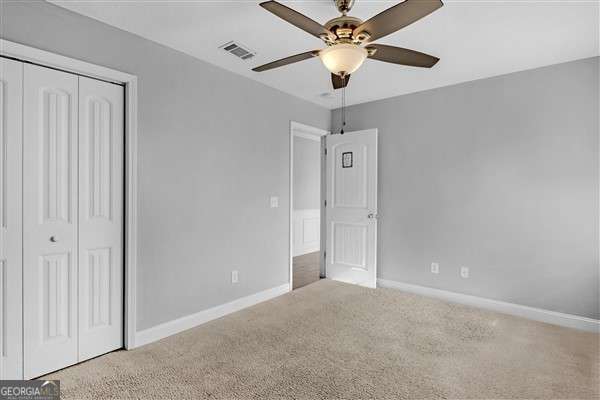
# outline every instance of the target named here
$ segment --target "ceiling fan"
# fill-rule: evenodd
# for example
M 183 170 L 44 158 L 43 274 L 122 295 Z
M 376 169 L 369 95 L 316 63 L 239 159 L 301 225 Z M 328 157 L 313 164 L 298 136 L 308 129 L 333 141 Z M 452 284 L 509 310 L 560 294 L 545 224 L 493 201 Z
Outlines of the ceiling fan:
M 324 26 L 300 13 L 275 1 L 260 2 L 260 6 L 295 26 L 323 40 L 328 47 L 321 50 L 314 50 L 288 57 L 254 68 L 253 71 L 262 72 L 315 57 L 319 57 L 331 74 L 334 89 L 339 89 L 347 86 L 351 74 L 359 68 L 366 58 L 402 65 L 430 68 L 438 62 L 439 58 L 413 50 L 381 44 L 370 43 L 399 30 L 424 17 L 443 6 L 441 0 L 406 0 L 386 10 L 364 22 L 358 18 L 347 15 L 356 0 L 334 0 L 336 6 L 342 15 L 327 22 Z

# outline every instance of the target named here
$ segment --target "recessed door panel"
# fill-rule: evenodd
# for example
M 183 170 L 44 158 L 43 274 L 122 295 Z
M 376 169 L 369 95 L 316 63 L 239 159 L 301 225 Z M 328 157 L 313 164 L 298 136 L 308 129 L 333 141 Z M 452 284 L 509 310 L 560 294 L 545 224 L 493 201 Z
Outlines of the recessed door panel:
M 21 195 L 22 169 L 22 104 L 23 64 L 14 60 L 0 59 L 0 379 L 22 379 L 22 237 L 22 223 L 21 216 L 22 199 Z
M 333 240 L 332 263 L 352 268 L 367 269 L 366 261 L 367 241 L 368 224 L 353 224 L 337 222 L 332 222 Z
M 41 223 L 59 221 L 70 223 L 72 216 L 72 183 L 70 176 L 74 168 L 70 155 L 71 151 L 71 138 L 77 134 L 70 129 L 70 118 L 71 96 L 67 92 L 60 90 L 43 88 L 40 95 L 42 104 L 40 106 L 42 117 L 39 133 L 39 139 L 41 147 L 41 175 L 42 194 L 41 205 L 43 210 Z
M 335 158 L 335 165 L 338 167 L 332 176 L 333 190 L 333 200 L 332 205 L 337 207 L 366 209 L 368 200 L 367 185 L 368 159 L 367 146 L 353 143 L 340 143 L 340 144 L 332 146 L 333 152 L 327 154 L 332 154 Z
M 79 335 L 79 359 L 83 360 L 123 347 L 123 217 L 124 113 L 124 92 L 121 86 L 86 78 L 80 76 L 79 85 L 80 106 L 79 159 L 79 302 L 80 306 Z
M 376 287 L 377 199 L 377 130 L 341 134 L 327 136 L 327 206 L 326 210 L 327 228 L 327 243 L 326 274 L 328 278 L 370 287 Z
M 33 378 L 77 362 L 77 339 L 78 303 L 77 288 L 78 270 L 77 238 L 78 126 L 78 76 L 33 65 L 27 63 L 24 67 L 23 185 L 23 217 L 24 319 L 24 374 L 26 379 Z
M 40 284 L 38 290 L 40 293 L 43 306 L 41 314 L 42 318 L 42 335 L 41 340 L 44 343 L 59 342 L 68 342 L 74 335 L 72 323 L 76 310 L 72 310 L 72 303 L 71 299 L 77 294 L 72 291 L 73 284 L 71 286 L 73 270 L 70 253 L 60 254 L 47 255 L 40 257 Z
M 87 318 L 83 321 L 88 330 L 107 327 L 113 323 L 111 316 L 111 298 L 114 293 L 112 281 L 114 279 L 112 272 L 111 248 L 91 250 L 87 251 L 87 265 L 88 287 L 84 289 L 87 290 L 89 297 L 87 314 Z
M 84 162 L 87 167 L 87 190 L 88 210 L 87 219 L 100 218 L 111 219 L 112 191 L 112 185 L 114 177 L 114 167 L 111 162 L 114 155 L 112 149 L 114 130 L 112 126 L 115 111 L 110 102 L 105 99 L 94 96 L 88 96 L 84 98 L 83 120 L 84 124 L 82 134 L 87 136 L 82 140 L 83 152 L 81 156 L 85 158 Z

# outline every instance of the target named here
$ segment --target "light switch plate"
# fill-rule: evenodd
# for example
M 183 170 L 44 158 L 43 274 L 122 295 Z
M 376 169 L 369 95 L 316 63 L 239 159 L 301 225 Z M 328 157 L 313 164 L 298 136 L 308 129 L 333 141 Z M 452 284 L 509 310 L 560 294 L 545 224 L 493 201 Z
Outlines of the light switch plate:
M 460 276 L 465 279 L 469 278 L 469 268 L 464 266 L 460 268 Z
M 238 270 L 233 270 L 231 273 L 231 283 L 234 284 L 239 282 Z
M 273 208 L 278 208 L 279 206 L 279 198 L 276 196 L 272 196 L 270 199 L 270 207 Z
M 431 273 L 435 274 L 439 274 L 439 264 L 434 262 L 435 263 L 431 263 Z

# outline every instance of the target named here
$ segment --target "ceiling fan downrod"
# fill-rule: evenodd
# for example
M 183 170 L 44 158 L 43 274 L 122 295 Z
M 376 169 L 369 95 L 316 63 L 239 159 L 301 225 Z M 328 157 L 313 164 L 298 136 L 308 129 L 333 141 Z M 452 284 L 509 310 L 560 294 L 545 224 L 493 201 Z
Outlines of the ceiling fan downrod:
M 340 134 L 343 135 L 345 132 L 344 127 L 345 129 L 346 123 L 346 82 L 347 76 L 343 74 L 342 78 L 343 82 L 342 93 L 342 100 L 341 117 L 341 119 L 342 117 Z

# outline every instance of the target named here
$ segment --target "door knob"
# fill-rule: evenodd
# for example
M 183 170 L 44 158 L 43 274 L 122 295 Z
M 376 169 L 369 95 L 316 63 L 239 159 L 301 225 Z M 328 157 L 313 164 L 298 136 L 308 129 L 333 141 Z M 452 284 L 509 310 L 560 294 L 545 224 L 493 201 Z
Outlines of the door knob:
M 49 240 L 51 241 L 49 242 L 56 243 L 58 241 L 56 237 L 55 236 L 51 236 Z
M 377 219 L 378 217 L 376 213 L 369 213 L 367 217 L 367 218 L 372 219 Z

